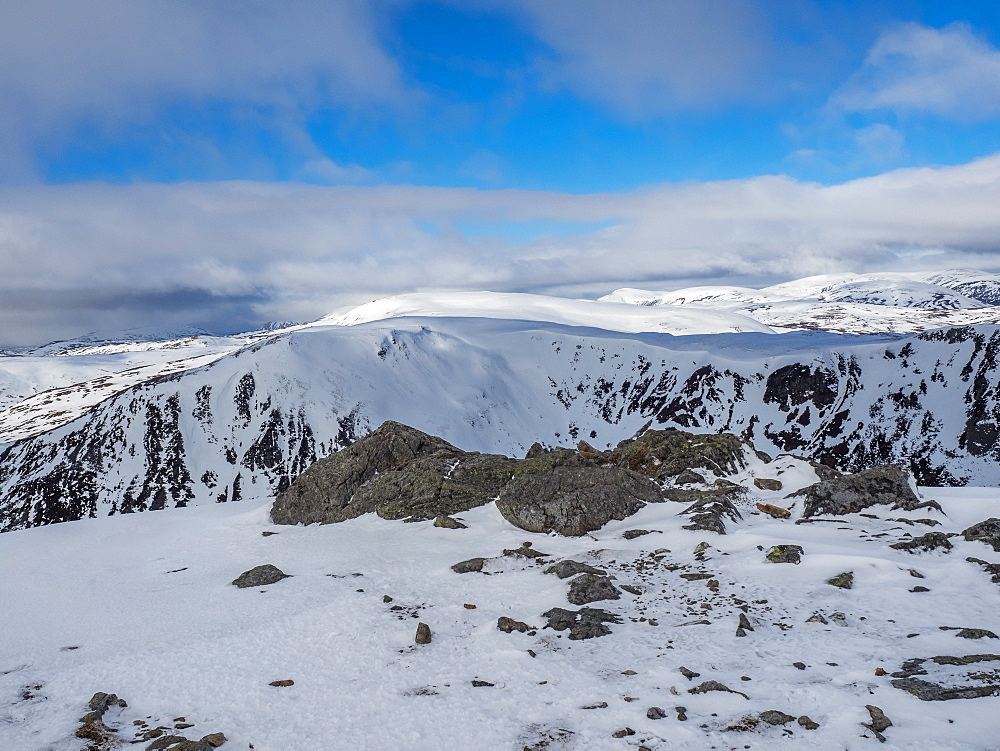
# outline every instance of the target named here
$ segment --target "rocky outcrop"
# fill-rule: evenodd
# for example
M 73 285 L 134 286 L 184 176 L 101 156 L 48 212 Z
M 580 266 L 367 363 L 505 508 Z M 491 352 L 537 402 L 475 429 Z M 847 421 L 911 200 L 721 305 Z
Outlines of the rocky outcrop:
M 984 543 L 992 547 L 994 551 L 1000 552 L 1000 519 L 996 518 L 991 518 L 971 526 L 962 532 L 964 539 L 968 541 L 976 541 Z
M 548 469 L 532 469 L 518 472 L 514 479 L 504 487 L 497 501 L 497 509 L 511 523 L 527 531 L 545 533 L 553 531 L 563 535 L 579 536 L 598 529 L 611 520 L 622 520 L 635 513 L 647 504 L 662 501 L 662 495 L 657 485 L 640 474 L 616 467 L 580 466 L 558 466 Z
M 278 495 L 271 511 L 271 519 L 278 524 L 334 523 L 372 512 L 389 519 L 412 518 L 430 519 L 453 514 L 490 502 L 510 476 L 509 467 L 513 462 L 505 457 L 464 452 L 442 439 L 393 421 L 388 421 L 376 430 L 329 457 L 316 462 L 294 480 L 289 488 Z
M 1000 654 L 976 654 L 961 656 L 939 656 L 907 660 L 898 672 L 892 673 L 892 685 L 911 694 L 924 701 L 939 701 L 957 699 L 970 699 L 991 696 L 1000 696 L 1000 674 L 997 669 L 1000 662 Z M 928 661 L 935 666 L 933 676 L 929 675 L 926 665 Z M 915 676 L 928 676 L 923 678 Z
M 867 469 L 852 475 L 846 475 L 818 482 L 791 494 L 787 498 L 804 498 L 803 516 L 808 517 L 824 515 L 843 515 L 858 512 L 875 505 L 890 505 L 894 509 L 913 510 L 921 506 L 921 502 L 910 487 L 908 474 L 900 467 L 894 464 Z

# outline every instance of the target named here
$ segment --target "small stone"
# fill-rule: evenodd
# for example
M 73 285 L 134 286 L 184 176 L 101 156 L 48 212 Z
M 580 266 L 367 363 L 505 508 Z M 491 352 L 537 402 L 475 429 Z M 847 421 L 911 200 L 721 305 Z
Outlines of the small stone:
M 290 679 L 284 679 L 282 680 L 276 680 L 269 683 L 270 686 L 275 687 L 288 687 L 294 685 L 294 681 Z
M 591 574 L 582 574 L 571 581 L 567 599 L 575 605 L 584 605 L 595 601 L 620 599 L 620 590 L 613 585 L 608 577 Z
M 619 586 L 619 588 L 624 591 L 628 592 L 634 595 L 642 595 L 642 590 L 638 587 L 631 585 L 624 584 Z
M 871 719 L 871 723 L 862 723 L 863 726 L 869 728 L 875 735 L 879 741 L 884 743 L 886 740 L 882 733 L 893 724 L 880 708 L 874 705 L 865 705 L 870 715 Z
M 908 590 L 912 593 L 923 593 L 928 592 L 931 590 L 926 587 L 918 585 Z
M 279 534 L 278 532 L 272 531 L 262 531 L 262 536 L 266 537 L 273 536 Z
M 494 687 L 496 683 L 492 683 L 484 680 L 475 679 L 471 681 L 472 687 Z
M 949 535 L 941 532 L 928 532 L 921 536 L 889 545 L 890 548 L 907 551 L 911 553 L 926 552 L 936 550 L 950 551 L 953 547 L 949 539 Z
M 497 624 L 497 628 L 502 631 L 509 634 L 513 631 L 517 631 L 523 633 L 529 630 L 528 624 L 518 621 L 506 616 L 502 616 L 498 618 Z
M 263 564 L 244 572 L 231 583 L 239 588 L 246 588 L 270 585 L 290 576 L 286 574 L 272 564 Z
M 827 625 L 828 623 L 827 619 L 820 613 L 814 613 L 813 615 L 806 619 L 806 622 L 815 622 Z
M 606 708 L 609 706 L 607 702 L 601 702 L 596 704 L 585 706 L 581 708 L 587 710 L 597 709 L 601 709 Z
M 756 487 L 761 490 L 775 491 L 779 491 L 784 487 L 780 480 L 769 478 L 754 478 L 753 482 Z M 762 504 L 758 504 L 759 507 Z
M 820 727 L 819 723 L 812 720 L 807 716 L 804 715 L 797 718 L 797 723 L 801 726 L 808 730 L 815 730 Z
M 438 528 L 457 529 L 466 529 L 467 525 L 449 516 L 439 516 L 435 518 L 433 526 Z
M 174 728 L 180 730 L 195 726 L 193 723 L 182 722 L 180 723 L 175 723 Z
M 677 721 L 686 721 L 687 719 L 686 711 L 686 707 L 680 706 L 676 706 L 675 710 L 677 714 Z
M 777 519 L 786 519 L 791 516 L 791 512 L 787 509 L 776 505 L 757 502 L 755 505 L 758 510 L 771 517 Z
M 432 640 L 432 634 L 428 625 L 422 622 L 419 622 L 417 628 L 415 638 L 415 642 L 418 644 L 429 644 Z
M 799 670 L 805 670 L 807 666 L 806 665 L 805 663 L 798 661 L 800 662 L 793 662 L 792 665 Z
M 786 724 L 796 719 L 795 717 L 777 710 L 768 710 L 760 713 L 759 717 L 761 721 L 773 726 Z
M 766 554 L 766 558 L 769 562 L 776 563 L 790 563 L 797 564 L 801 562 L 801 557 L 804 551 L 802 547 L 797 545 L 778 545 L 770 548 Z
M 697 694 L 715 691 L 719 691 L 732 693 L 740 695 L 747 699 L 750 699 L 746 694 L 731 689 L 718 681 L 710 680 L 704 682 L 693 688 L 688 689 L 688 693 Z
M 617 738 L 623 738 L 628 736 L 635 735 L 635 731 L 628 727 L 615 731 L 613 734 L 612 732 L 612 737 Z
M 176 745 L 182 742 L 186 742 L 189 740 L 182 736 L 176 735 L 166 735 L 158 738 L 152 743 L 146 747 L 146 751 L 160 751 Z
M 635 701 L 639 698 L 637 697 L 636 697 L 627 696 L 623 697 L 623 700 L 627 702 L 631 702 Z
M 700 677 L 700 673 L 693 671 L 683 666 L 678 667 L 678 671 L 688 679 L 692 680 L 697 677 Z
M 514 549 L 507 549 L 503 550 L 503 555 L 510 557 L 535 558 L 548 557 L 548 555 L 532 548 L 532 543 L 530 541 L 522 543 L 521 547 Z
M 665 719 L 667 715 L 666 714 L 663 709 L 657 706 L 653 706 L 648 708 L 646 714 L 647 718 L 652 720 L 656 720 Z
M 908 569 L 908 573 L 909 573 L 911 577 L 924 579 L 926 577 L 918 571 L 914 569 Z
M 754 631 L 753 627 L 745 613 L 740 612 L 739 617 L 739 628 L 749 631 Z
M 388 603 L 393 602 L 393 598 L 391 596 L 387 595 L 383 595 L 382 599 L 383 603 Z
M 219 747 L 226 743 L 227 739 L 223 733 L 218 732 L 206 735 L 199 740 L 203 743 L 206 743 L 214 748 Z
M 458 563 L 451 566 L 451 569 L 456 573 L 460 574 L 474 572 L 481 572 L 487 559 L 483 557 L 475 557 Z
M 827 580 L 826 583 L 832 586 L 848 590 L 853 588 L 853 584 L 854 576 L 852 571 L 846 571 L 848 572 L 843 572 Z
M 622 538 L 629 540 L 637 538 L 646 535 L 651 534 L 654 530 L 636 529 L 627 530 L 622 533 Z
M 744 681 L 750 681 L 752 680 L 751 677 L 747 676 L 741 676 L 741 680 Z
M 738 627 L 735 633 L 735 636 L 740 638 L 748 636 L 746 632 L 742 627 Z
M 998 637 L 994 632 L 985 629 L 967 628 L 962 628 L 956 633 L 956 637 L 970 639 L 979 639 L 984 638 L 997 639 Z
M 622 671 L 622 675 L 632 676 L 637 674 L 637 671 L 629 669 Z
M 845 614 L 841 612 L 835 612 L 829 615 L 829 619 L 835 624 L 842 627 L 847 627 L 848 623 Z
M 887 675 L 887 671 L 883 668 L 881 667 L 877 667 L 874 672 L 875 675 L 881 677 Z
M 466 603 L 462 605 L 464 609 L 471 610 L 477 609 L 477 605 L 473 604 Z
M 573 560 L 566 559 L 544 569 L 543 573 L 548 574 L 555 574 L 558 578 L 563 579 L 582 573 L 601 575 L 606 575 L 607 571 Z

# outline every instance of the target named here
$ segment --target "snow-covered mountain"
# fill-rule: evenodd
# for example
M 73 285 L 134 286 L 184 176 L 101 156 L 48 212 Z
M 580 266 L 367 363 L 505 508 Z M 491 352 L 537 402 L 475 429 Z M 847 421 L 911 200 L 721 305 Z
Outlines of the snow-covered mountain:
M 998 372 L 1000 306 L 946 307 L 778 299 L 795 284 L 763 290 L 686 291 L 669 298 L 618 292 L 612 301 L 576 301 L 538 296 L 475 293 L 412 295 L 380 301 L 309 324 L 230 338 L 195 337 L 159 344 L 82 345 L 48 355 L 0 359 L 0 380 L 7 394 L 0 425 L 9 442 L 0 457 L 0 529 L 11 529 L 94 515 L 221 501 L 276 492 L 317 457 L 329 454 L 387 419 L 398 420 L 475 450 L 521 454 L 536 439 L 555 445 L 586 438 L 598 445 L 616 443 L 647 423 L 741 433 L 762 451 L 801 453 L 848 470 L 891 461 L 904 463 L 926 484 L 1000 484 Z M 801 294 L 829 295 L 857 278 L 830 284 L 813 279 L 797 284 Z M 933 301 L 928 281 L 910 280 L 908 302 Z M 977 284 L 970 271 L 946 276 L 954 284 Z M 787 326 L 792 309 L 810 325 Z M 981 275 L 977 289 L 985 289 L 991 275 Z

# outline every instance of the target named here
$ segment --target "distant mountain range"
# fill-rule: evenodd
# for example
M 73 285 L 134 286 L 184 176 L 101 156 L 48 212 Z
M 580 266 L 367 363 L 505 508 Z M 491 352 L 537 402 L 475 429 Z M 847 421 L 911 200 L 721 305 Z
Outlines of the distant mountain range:
M 585 438 L 599 448 L 630 436 L 648 422 L 699 431 L 738 432 L 765 453 L 798 453 L 849 470 L 892 461 L 909 466 L 922 484 L 1000 484 L 1000 410 L 997 357 L 1000 346 L 1000 276 L 972 270 L 926 274 L 836 275 L 810 278 L 766 288 L 706 287 L 669 292 L 622 289 L 596 302 L 517 294 L 471 293 L 418 294 L 387 298 L 313 322 L 222 338 L 198 334 L 161 341 L 84 338 L 0 358 L 0 529 L 7 530 L 90 516 L 271 495 L 318 457 L 331 453 L 390 418 L 471 449 L 519 454 L 540 436 L 554 446 Z

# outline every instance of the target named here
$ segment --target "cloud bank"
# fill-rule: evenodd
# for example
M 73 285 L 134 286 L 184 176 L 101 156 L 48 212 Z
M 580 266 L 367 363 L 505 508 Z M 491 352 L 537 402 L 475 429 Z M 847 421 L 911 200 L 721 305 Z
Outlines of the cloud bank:
M 37 343 L 94 329 L 193 324 L 217 330 L 247 328 L 266 320 L 310 320 L 341 306 L 396 293 L 445 288 L 597 294 L 619 286 L 643 284 L 664 288 L 723 281 L 779 280 L 825 272 L 968 266 L 1000 271 L 1000 154 L 955 167 L 907 169 L 827 187 L 778 176 L 719 182 L 653 186 L 628 193 L 592 194 L 404 186 L 340 187 L 252 182 L 46 186 L 0 191 L 0 340 L 6 346 Z M 481 228 L 520 226 L 534 227 L 535 238 L 516 243 L 508 231 Z M 604 228 L 587 232 L 573 231 L 597 224 Z

